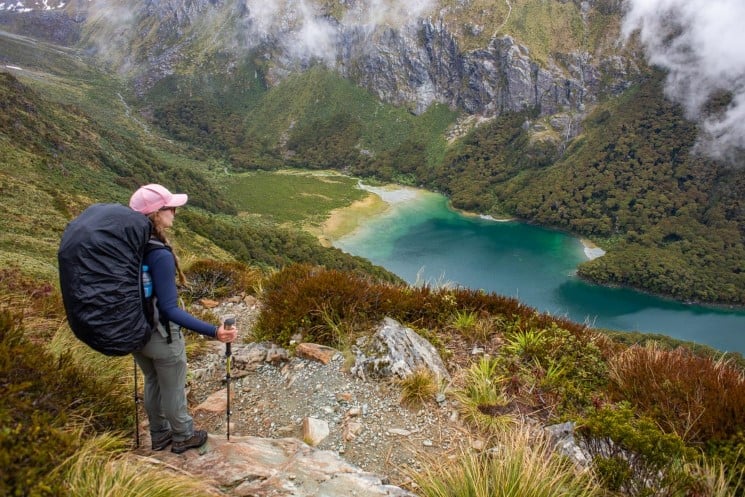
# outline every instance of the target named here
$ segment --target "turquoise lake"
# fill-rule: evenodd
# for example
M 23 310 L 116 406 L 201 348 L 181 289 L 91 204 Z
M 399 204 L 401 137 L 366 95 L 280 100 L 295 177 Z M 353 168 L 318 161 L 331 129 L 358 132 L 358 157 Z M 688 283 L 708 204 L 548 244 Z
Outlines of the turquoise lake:
M 433 286 L 452 284 L 515 297 L 538 310 L 600 328 L 663 334 L 679 339 L 701 343 L 723 351 L 745 353 L 745 310 L 727 310 L 684 304 L 628 289 L 605 287 L 584 282 L 576 276 L 576 266 L 589 258 L 580 240 L 564 233 L 516 222 L 501 222 L 462 214 L 450 209 L 446 198 L 431 192 L 394 199 L 388 211 L 367 221 L 354 232 L 336 241 L 335 246 L 351 254 L 361 256 L 393 272 L 412 284 L 427 283 Z M 382 189 L 370 189 L 380 194 Z

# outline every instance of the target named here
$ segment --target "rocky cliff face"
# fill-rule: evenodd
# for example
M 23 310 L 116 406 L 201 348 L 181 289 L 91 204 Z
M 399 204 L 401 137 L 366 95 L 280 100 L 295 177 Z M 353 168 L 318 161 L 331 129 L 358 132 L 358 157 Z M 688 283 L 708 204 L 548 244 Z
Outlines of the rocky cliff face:
M 485 48 L 465 52 L 461 51 L 455 38 L 443 23 L 427 19 L 399 30 L 384 29 L 367 42 L 353 33 L 345 34 L 341 63 L 341 73 L 378 95 L 382 100 L 399 105 L 410 105 L 415 113 L 421 113 L 434 102 L 443 103 L 471 114 L 494 116 L 509 111 L 535 109 L 543 116 L 566 110 L 583 111 L 586 104 L 595 102 L 601 93 L 618 93 L 628 86 L 629 80 L 637 71 L 623 58 L 616 56 L 598 59 L 587 53 L 562 54 L 559 61 L 551 61 L 544 68 L 532 59 L 528 50 L 509 36 L 493 38 Z
M 88 16 L 83 43 L 99 46 L 98 53 L 111 55 L 111 51 L 100 46 L 115 43 L 119 50 L 128 49 L 134 53 L 116 53 L 115 62 L 127 66 L 139 92 L 145 93 L 162 78 L 174 73 L 180 65 L 192 63 L 195 51 L 226 54 L 236 60 L 250 51 L 266 62 L 267 82 L 275 84 L 294 71 L 319 63 L 332 67 L 388 103 L 406 106 L 418 115 L 436 101 L 475 115 L 490 117 L 508 111 L 535 109 L 541 115 L 551 115 L 561 111 L 580 112 L 604 94 L 615 94 L 625 89 L 638 72 L 633 61 L 615 55 L 599 56 L 585 52 L 555 53 L 542 64 L 533 59 L 528 49 L 508 35 L 492 38 L 484 48 L 464 51 L 452 31 L 452 20 L 446 23 L 441 16 L 421 18 L 395 24 L 373 24 L 337 19 L 319 10 L 309 11 L 305 2 L 287 2 L 281 7 L 264 7 L 241 0 L 185 0 L 147 1 L 132 3 L 125 25 L 121 15 L 104 5 L 90 6 L 79 3 L 67 7 L 66 13 L 60 12 L 60 23 L 70 26 L 69 20 Z M 68 34 L 66 40 L 78 39 Z M 353 6 L 356 2 L 341 2 Z

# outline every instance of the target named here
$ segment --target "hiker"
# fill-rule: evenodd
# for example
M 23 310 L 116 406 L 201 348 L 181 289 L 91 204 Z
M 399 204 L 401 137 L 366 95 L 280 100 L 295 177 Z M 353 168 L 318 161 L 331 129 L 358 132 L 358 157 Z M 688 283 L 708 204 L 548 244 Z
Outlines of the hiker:
M 185 328 L 226 343 L 234 341 L 238 335 L 236 327 L 215 326 L 194 317 L 179 306 L 176 277 L 183 286 L 186 282 L 185 277 L 179 266 L 178 259 L 171 249 L 165 231 L 173 225 L 176 208 L 185 205 L 189 196 L 185 194 L 173 194 L 162 185 L 150 184 L 137 189 L 131 197 L 129 204 L 130 208 L 147 216 L 152 223 L 151 243 L 163 248 L 147 251 L 143 264 L 148 266 L 151 276 L 157 326 L 150 339 L 142 349 L 132 353 L 145 376 L 144 405 L 148 417 L 153 450 L 163 450 L 172 442 L 171 452 L 178 453 L 200 447 L 207 441 L 207 431 L 194 429 L 192 417 L 188 414 L 185 387 L 186 383 L 187 365 L 184 337 L 181 330 Z

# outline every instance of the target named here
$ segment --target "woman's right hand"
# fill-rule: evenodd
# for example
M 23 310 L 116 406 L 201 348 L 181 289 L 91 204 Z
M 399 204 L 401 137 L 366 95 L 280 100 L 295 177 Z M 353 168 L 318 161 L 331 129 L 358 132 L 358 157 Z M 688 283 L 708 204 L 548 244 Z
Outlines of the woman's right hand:
M 219 327 L 216 333 L 216 339 L 224 343 L 230 343 L 234 341 L 237 337 L 238 333 L 238 329 L 234 326 L 226 328 L 223 323 Z

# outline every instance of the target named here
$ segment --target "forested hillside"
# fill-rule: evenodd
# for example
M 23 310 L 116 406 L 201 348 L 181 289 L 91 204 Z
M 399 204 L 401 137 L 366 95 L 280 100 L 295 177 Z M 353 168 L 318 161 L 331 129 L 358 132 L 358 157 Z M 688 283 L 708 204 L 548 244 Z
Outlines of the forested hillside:
M 681 108 L 662 98 L 661 78 L 658 74 L 649 76 L 622 97 L 602 104 L 584 122 L 584 132 L 562 152 L 555 141 L 541 140 L 520 125 L 531 116 L 517 115 L 504 117 L 476 131 L 448 155 L 443 166 L 430 174 L 431 183 L 449 193 L 457 207 L 482 212 L 511 214 L 544 225 L 555 226 L 590 237 L 608 249 L 607 255 L 580 266 L 580 274 L 596 281 L 631 286 L 685 300 L 743 304 L 745 298 L 745 172 L 741 168 L 727 167 L 691 151 L 697 136 L 697 126 L 683 118 Z
M 138 185 L 154 182 L 166 183 L 175 190 L 188 192 L 194 211 L 183 216 L 187 228 L 176 231 L 176 237 L 186 248 L 199 249 L 200 255 L 233 258 L 256 265 L 274 268 L 295 262 L 310 262 L 338 268 L 375 274 L 389 280 L 396 280 L 394 276 L 362 259 L 350 256 L 337 249 L 321 247 L 311 234 L 258 220 L 240 220 L 234 216 L 237 211 L 205 168 L 190 163 L 187 157 L 151 148 L 110 123 L 102 123 L 85 113 L 77 106 L 52 103 L 8 73 L 0 73 L 0 187 L 3 193 L 0 205 L 2 212 L 0 243 L 0 259 L 4 265 L 16 266 L 28 273 L 56 279 L 56 252 L 61 234 L 68 221 L 90 204 L 96 202 L 127 202 L 130 194 Z

